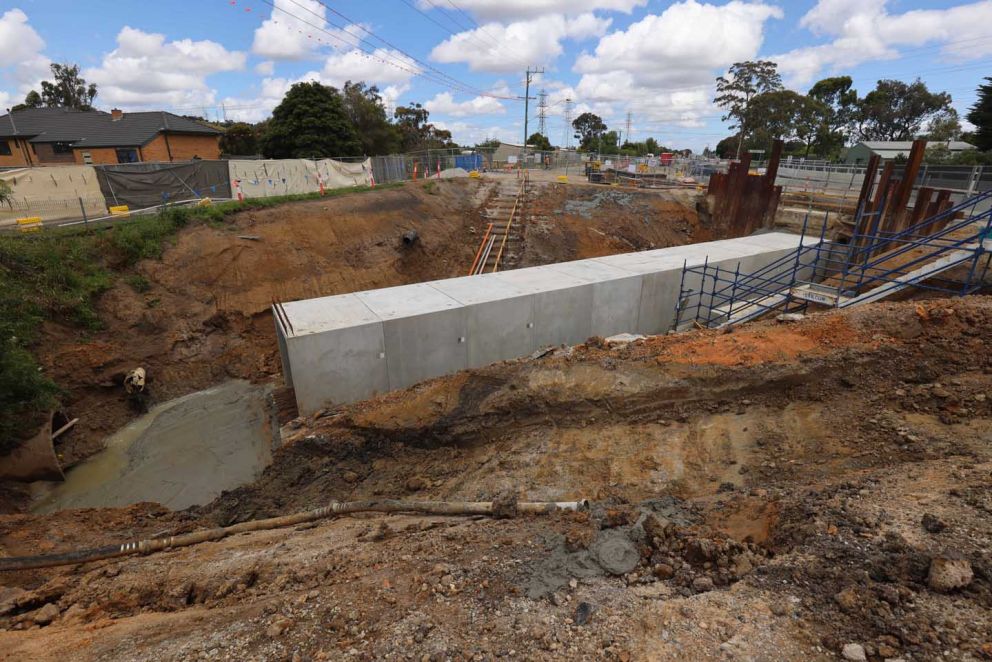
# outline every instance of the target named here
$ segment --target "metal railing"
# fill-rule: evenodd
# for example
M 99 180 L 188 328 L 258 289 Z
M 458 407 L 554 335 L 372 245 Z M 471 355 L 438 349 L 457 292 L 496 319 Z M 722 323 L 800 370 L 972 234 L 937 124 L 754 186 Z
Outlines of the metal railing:
M 881 298 L 908 287 L 949 295 L 967 295 L 980 289 L 992 261 L 992 209 L 988 208 L 992 190 L 971 197 L 966 201 L 898 232 L 880 232 L 874 229 L 856 234 L 848 245 L 842 246 L 826 240 L 825 235 L 829 214 L 825 214 L 819 237 L 812 245 L 806 245 L 809 215 L 804 222 L 800 243 L 795 251 L 749 273 L 740 272 L 740 262 L 733 271 L 708 262 L 692 266 L 684 264 L 673 328 L 680 330 L 693 326 L 716 327 L 744 322 L 775 311 L 786 312 L 804 311 L 810 302 L 843 307 Z M 968 271 L 959 282 L 931 283 L 923 282 L 938 274 L 966 264 Z

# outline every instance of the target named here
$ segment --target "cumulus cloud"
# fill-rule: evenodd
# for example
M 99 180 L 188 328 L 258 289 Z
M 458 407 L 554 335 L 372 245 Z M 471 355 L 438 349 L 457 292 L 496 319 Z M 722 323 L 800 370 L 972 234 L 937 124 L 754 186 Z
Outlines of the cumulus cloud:
M 23 10 L 14 8 L 0 15 L 0 57 L 0 77 L 16 89 L 17 93 L 5 92 L 6 103 L 19 100 L 19 97 L 35 86 L 48 72 L 50 61 L 42 52 L 45 46 L 45 42 L 29 23 L 28 17 Z
M 519 143 L 522 139 L 521 130 L 514 126 L 481 126 L 459 121 L 452 122 L 441 120 L 436 121 L 432 116 L 431 123 L 441 129 L 451 131 L 454 141 L 461 145 L 470 145 L 477 144 L 489 139 L 495 138 L 506 142 Z
M 779 8 L 768 4 L 735 0 L 723 5 L 706 4 L 693 0 L 686 0 L 671 5 L 660 14 L 649 14 L 626 29 L 613 32 L 601 38 L 593 53 L 584 53 L 577 58 L 574 69 L 582 75 L 573 92 L 593 112 L 609 116 L 615 110 L 616 102 L 622 101 L 624 111 L 631 110 L 643 121 L 673 123 L 686 127 L 700 126 L 706 113 L 712 111 L 712 97 L 715 72 L 722 72 L 734 62 L 754 58 L 762 45 L 766 21 L 784 16 Z
M 829 43 L 799 48 L 774 57 L 789 82 L 795 85 L 806 85 L 825 70 L 847 69 L 872 60 L 899 58 L 899 47 L 932 45 L 940 48 L 939 52 L 946 60 L 959 61 L 992 56 L 992 41 L 988 40 L 989 27 L 992 23 L 992 0 L 986 0 L 944 9 L 911 10 L 900 14 L 889 13 L 887 0 L 819 0 L 815 6 L 801 18 L 800 25 L 816 35 L 832 38 Z
M 257 74 L 264 76 L 272 76 L 274 72 L 275 68 L 275 63 L 271 60 L 266 60 L 259 63 L 255 65 L 254 70 Z
M 325 7 L 316 0 L 274 0 L 274 6 L 270 16 L 254 32 L 252 52 L 265 58 L 290 60 L 310 57 L 321 44 L 312 37 L 327 27 Z
M 227 113 L 228 117 L 240 121 L 257 122 L 267 118 L 293 85 L 300 82 L 316 82 L 340 88 L 348 81 L 356 82 L 361 81 L 379 86 L 383 104 L 390 115 L 395 108 L 400 97 L 410 90 L 410 81 L 419 69 L 415 63 L 396 51 L 381 49 L 374 52 L 374 59 L 356 49 L 329 55 L 321 70 L 312 70 L 294 78 L 265 76 L 258 87 L 257 92 L 245 97 L 228 97 L 223 100 L 224 105 L 230 109 Z M 395 67 L 382 63 L 386 61 L 394 63 Z
M 220 44 L 209 40 L 195 41 L 188 39 L 167 41 L 163 34 L 151 33 L 125 26 L 117 36 L 117 48 L 104 56 L 99 67 L 87 69 L 82 73 L 88 82 L 96 83 L 99 88 L 99 99 L 105 104 L 129 106 L 191 106 L 214 103 L 215 94 L 206 81 L 208 76 L 221 72 L 241 70 L 245 67 L 247 56 L 241 52 L 227 50 Z
M 457 6 L 485 20 L 505 20 L 519 18 L 530 18 L 552 14 L 564 14 L 573 15 L 598 10 L 610 10 L 630 13 L 633 9 L 646 6 L 648 0 L 460 0 Z M 420 0 L 419 5 L 424 10 L 434 8 L 434 4 L 425 0 Z
M 421 68 L 411 59 L 395 50 L 379 48 L 370 55 L 358 49 L 354 49 L 332 54 L 326 59 L 321 76 L 321 81 L 331 85 L 340 86 L 346 81 L 363 81 L 380 85 L 404 84 L 420 72 Z
M 480 115 L 500 114 L 505 113 L 505 108 L 498 100 L 491 97 L 480 96 L 461 102 L 456 102 L 451 93 L 442 92 L 423 104 L 430 113 L 455 117 L 462 117 Z
M 321 50 L 329 48 L 338 50 L 356 48 L 366 35 L 365 30 L 370 26 L 353 24 L 342 27 L 335 26 L 326 19 L 326 6 L 317 0 L 274 0 L 274 6 L 269 17 L 254 31 L 252 53 L 264 58 L 280 60 L 301 60 L 321 57 Z
M 473 71 L 502 72 L 520 71 L 522 62 L 533 63 L 550 63 L 563 52 L 562 42 L 566 39 L 580 40 L 605 34 L 613 20 L 586 13 L 571 18 L 560 14 L 548 14 L 534 19 L 507 23 L 488 23 L 477 29 L 456 34 L 435 47 L 431 53 L 431 59 L 445 63 L 465 62 Z

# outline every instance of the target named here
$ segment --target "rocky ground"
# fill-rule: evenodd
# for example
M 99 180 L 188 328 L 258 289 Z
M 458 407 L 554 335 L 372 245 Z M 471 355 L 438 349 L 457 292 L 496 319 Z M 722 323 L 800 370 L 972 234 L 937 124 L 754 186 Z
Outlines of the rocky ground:
M 250 534 L 157 554 L 0 575 L 0 655 L 3 659 L 160 660 L 532 660 L 973 660 L 992 659 L 992 358 L 992 298 L 973 298 L 885 304 L 810 316 L 796 323 L 760 322 L 730 332 L 700 331 L 611 346 L 600 339 L 535 358 L 469 371 L 289 424 L 284 447 L 259 482 L 228 493 L 206 506 L 177 513 L 153 506 L 0 517 L 0 554 L 42 553 L 294 512 L 338 498 L 594 500 L 590 511 L 500 519 L 403 515 L 354 516 Z

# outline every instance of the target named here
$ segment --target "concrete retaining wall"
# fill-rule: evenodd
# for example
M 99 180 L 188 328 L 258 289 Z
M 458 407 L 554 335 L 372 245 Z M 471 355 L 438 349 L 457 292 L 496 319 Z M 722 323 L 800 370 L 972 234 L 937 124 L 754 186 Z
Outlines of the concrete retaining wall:
M 583 260 L 286 303 L 282 305 L 288 327 L 274 315 L 287 385 L 294 387 L 300 414 L 310 414 L 329 403 L 348 403 L 463 369 L 528 355 L 543 346 L 581 343 L 592 335 L 607 336 L 625 332 L 651 334 L 665 332 L 672 326 L 684 263 L 701 264 L 705 261 L 733 270 L 739 263 L 742 273 L 758 269 L 797 249 L 800 237 L 783 233 L 769 234 Z

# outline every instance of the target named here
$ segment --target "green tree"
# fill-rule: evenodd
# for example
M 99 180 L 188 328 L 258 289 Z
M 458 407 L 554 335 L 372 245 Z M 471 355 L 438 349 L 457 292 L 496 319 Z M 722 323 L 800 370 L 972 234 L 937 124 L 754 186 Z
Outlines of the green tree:
M 837 156 L 848 140 L 850 128 L 857 110 L 858 98 L 857 91 L 852 88 L 853 82 L 849 76 L 840 76 L 820 80 L 810 89 L 807 96 L 823 105 L 823 116 L 813 142 L 817 154 L 826 158 Z
M 599 116 L 589 112 L 585 112 L 578 116 L 572 123 L 573 128 L 575 131 L 574 137 L 580 141 L 579 151 L 596 151 L 600 143 L 600 139 L 607 130 L 607 126 Z
M 12 107 L 10 111 L 17 111 L 21 110 L 41 107 L 44 105 L 41 96 L 35 91 L 33 90 L 28 92 L 23 103 L 17 104 Z
M 220 140 L 220 146 L 221 152 L 227 155 L 254 155 L 259 152 L 258 137 L 253 126 L 244 122 L 236 122 L 225 128 L 224 134 Z
M 540 133 L 534 132 L 527 140 L 528 145 L 539 151 L 551 151 L 554 149 L 547 137 Z
M 856 119 L 861 140 L 910 141 L 919 134 L 923 125 L 950 108 L 951 96 L 946 93 L 931 93 L 922 80 L 918 79 L 910 84 L 895 80 L 880 80 L 874 89 L 859 101 Z
M 657 155 L 663 151 L 657 140 L 652 137 L 648 137 L 644 143 L 645 150 L 645 154 L 650 154 Z
M 802 143 L 806 157 L 828 108 L 823 103 L 790 90 L 777 90 L 755 96 L 751 101 L 752 121 L 752 142 L 768 150 L 775 139 Z
M 261 141 L 262 152 L 268 158 L 317 158 L 337 156 L 358 156 L 362 154 L 362 146 L 345 110 L 341 94 L 335 88 L 315 82 L 295 83 L 273 112 Z
M 52 73 L 53 81 L 41 81 L 41 95 L 34 91 L 29 92 L 23 105 L 27 107 L 37 107 L 41 106 L 70 108 L 80 110 L 91 110 L 93 101 L 97 94 L 97 84 L 89 84 L 81 77 L 78 65 L 51 63 L 50 68 Z
M 752 119 L 751 100 L 758 95 L 783 89 L 781 77 L 777 71 L 777 64 L 771 61 L 747 61 L 734 63 L 730 68 L 727 76 L 717 77 L 717 95 L 713 102 L 726 110 L 723 121 L 732 120 L 731 128 L 738 129 L 738 145 L 736 154 L 739 158 L 740 151 L 753 123 Z
M 971 141 L 981 151 L 992 151 L 992 77 L 985 77 L 984 83 L 980 84 L 977 90 L 977 98 L 975 103 L 970 109 L 965 118 L 976 127 L 971 136 Z
M 944 142 L 958 140 L 962 132 L 962 128 L 957 111 L 952 108 L 948 108 L 947 110 L 934 117 L 930 122 L 926 136 L 929 141 L 936 142 Z
M 403 151 L 417 151 L 427 149 L 441 149 L 458 147 L 453 141 L 450 131 L 438 128 L 429 122 L 429 111 L 418 102 L 410 106 L 402 106 L 395 108 L 394 115 L 401 138 Z
M 361 82 L 347 81 L 342 91 L 345 109 L 357 133 L 365 154 L 370 156 L 390 154 L 400 151 L 402 143 L 399 129 L 390 122 L 378 87 Z

